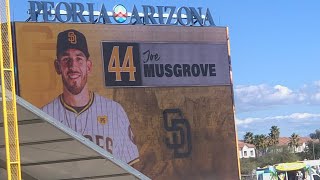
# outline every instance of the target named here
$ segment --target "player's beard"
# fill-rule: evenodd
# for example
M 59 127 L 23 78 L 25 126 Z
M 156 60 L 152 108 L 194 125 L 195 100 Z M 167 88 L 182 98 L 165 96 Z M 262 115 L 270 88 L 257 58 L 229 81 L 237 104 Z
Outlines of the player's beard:
M 87 75 L 80 76 L 81 79 L 80 82 L 76 80 L 69 80 L 65 78 L 67 77 L 62 76 L 62 80 L 64 85 L 70 93 L 74 95 L 78 95 L 82 91 L 85 86 L 87 82 Z

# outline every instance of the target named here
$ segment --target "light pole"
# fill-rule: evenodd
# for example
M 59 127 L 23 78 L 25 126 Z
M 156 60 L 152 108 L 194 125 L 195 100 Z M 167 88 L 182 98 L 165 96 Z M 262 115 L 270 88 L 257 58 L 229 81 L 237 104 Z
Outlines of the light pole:
M 313 147 L 313 159 L 315 160 L 314 145 L 314 141 L 312 141 Z

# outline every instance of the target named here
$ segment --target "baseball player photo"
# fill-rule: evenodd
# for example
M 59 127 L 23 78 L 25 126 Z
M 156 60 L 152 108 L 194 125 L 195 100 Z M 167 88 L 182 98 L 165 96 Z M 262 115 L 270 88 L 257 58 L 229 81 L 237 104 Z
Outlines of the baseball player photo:
M 61 76 L 63 84 L 63 90 L 61 94 L 42 108 L 42 110 L 65 125 L 87 138 L 119 159 L 131 165 L 139 161 L 139 154 L 138 149 L 133 140 L 133 134 L 130 127 L 130 123 L 126 113 L 120 104 L 114 101 L 101 96 L 96 93 L 89 90 L 87 82 L 89 73 L 92 71 L 93 64 L 89 53 L 86 38 L 81 32 L 71 29 L 59 33 L 57 39 L 56 59 L 54 65 L 56 73 Z

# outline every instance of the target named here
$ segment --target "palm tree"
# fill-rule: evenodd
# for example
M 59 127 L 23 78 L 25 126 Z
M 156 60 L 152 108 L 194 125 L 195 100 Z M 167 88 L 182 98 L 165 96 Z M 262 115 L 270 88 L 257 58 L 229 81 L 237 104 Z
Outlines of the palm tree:
M 276 126 L 272 126 L 270 130 L 269 137 L 269 146 L 273 146 L 279 143 L 280 129 Z
M 300 139 L 298 134 L 293 133 L 290 138 L 290 140 L 288 144 L 292 149 L 293 147 L 293 152 L 295 152 L 295 148 L 296 148 L 300 145 L 299 142 Z
M 260 135 L 255 135 L 253 138 L 253 143 L 255 146 L 258 153 L 256 153 L 259 157 L 259 153 L 260 151 L 263 155 L 264 154 L 266 149 L 268 145 L 268 140 L 266 135 L 262 134 Z
M 270 148 L 270 152 L 275 153 L 277 151 L 275 147 L 273 147 L 279 143 L 280 130 L 277 126 L 273 126 L 270 128 L 270 132 L 268 136 L 268 146 L 270 146 L 273 148 Z
M 253 139 L 254 141 L 253 134 L 252 132 L 246 132 L 244 136 L 244 142 L 246 143 L 253 144 Z

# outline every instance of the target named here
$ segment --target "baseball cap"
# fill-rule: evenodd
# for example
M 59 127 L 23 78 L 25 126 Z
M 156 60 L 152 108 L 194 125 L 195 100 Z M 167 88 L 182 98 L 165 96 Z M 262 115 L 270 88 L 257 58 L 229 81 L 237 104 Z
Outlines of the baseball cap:
M 57 58 L 59 54 L 69 49 L 77 49 L 83 52 L 88 59 L 89 55 L 86 38 L 85 37 L 82 33 L 78 31 L 73 29 L 70 29 L 59 33 L 57 39 Z

